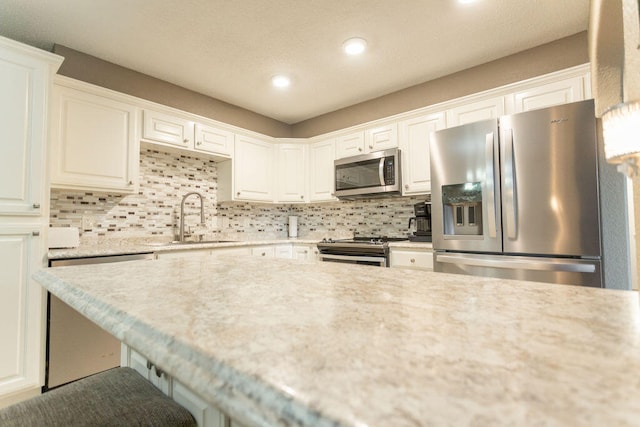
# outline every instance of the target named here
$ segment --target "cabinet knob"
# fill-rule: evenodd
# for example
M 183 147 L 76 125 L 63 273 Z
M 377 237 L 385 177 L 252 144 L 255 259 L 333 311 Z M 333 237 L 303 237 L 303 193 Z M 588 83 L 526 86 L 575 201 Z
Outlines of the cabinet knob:
M 199 141 L 195 144 L 199 146 L 203 144 L 201 143 L 203 142 Z
M 412 264 L 415 263 L 415 259 L 413 258 L 411 258 L 410 261 Z
M 188 143 L 190 141 L 189 138 L 185 138 L 183 141 L 184 143 Z
M 373 149 L 373 145 L 369 145 L 369 148 L 372 149 Z
M 262 251 L 261 256 L 266 256 L 266 254 L 267 253 L 263 252 Z
M 304 199 L 304 195 L 301 195 L 300 198 L 303 199 Z
M 32 234 L 32 236 L 36 236 L 36 237 L 40 235 L 40 232 L 38 231 L 33 231 Z
M 304 252 L 302 253 L 307 254 L 308 252 L 308 250 L 304 250 Z
M 40 204 L 38 203 L 33 203 L 33 206 L 32 204 L 33 209 L 40 209 Z
M 133 185 L 133 181 L 131 180 L 127 182 L 129 183 L 128 184 L 129 186 Z
M 359 146 L 358 151 L 362 152 L 360 151 L 363 151 L 361 147 L 360 148 Z
M 237 192 L 237 196 L 240 196 L 241 192 Z
M 146 363 L 146 367 L 149 371 L 153 366 L 153 364 L 149 361 L 147 361 Z

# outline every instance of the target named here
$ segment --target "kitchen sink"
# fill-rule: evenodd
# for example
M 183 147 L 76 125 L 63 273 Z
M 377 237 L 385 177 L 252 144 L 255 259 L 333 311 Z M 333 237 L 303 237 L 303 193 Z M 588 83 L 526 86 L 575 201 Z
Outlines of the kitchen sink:
M 146 243 L 145 246 L 172 246 L 193 245 L 200 245 L 218 243 L 231 243 L 236 241 L 228 240 L 204 240 L 202 241 L 178 241 L 162 242 L 158 242 Z

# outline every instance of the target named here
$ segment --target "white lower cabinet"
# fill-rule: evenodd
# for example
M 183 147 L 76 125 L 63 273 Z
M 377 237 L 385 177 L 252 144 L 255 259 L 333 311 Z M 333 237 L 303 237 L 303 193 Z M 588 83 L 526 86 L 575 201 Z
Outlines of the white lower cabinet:
M 431 248 L 420 249 L 390 248 L 390 267 L 395 268 L 399 268 L 423 270 L 433 271 L 433 252 Z
M 276 255 L 276 251 L 274 246 L 264 245 L 266 246 L 261 246 L 251 247 L 251 255 L 253 256 L 269 258 L 274 258 Z
M 130 367 L 136 371 L 160 390 L 190 412 L 200 427 L 223 427 L 233 423 L 225 414 L 212 405 L 208 403 L 198 395 L 181 383 L 168 375 L 145 357 L 127 345 L 122 344 L 121 365 Z
M 297 245 L 297 244 L 293 246 L 293 258 L 299 260 L 311 262 L 315 262 L 317 259 L 318 251 L 316 245 Z

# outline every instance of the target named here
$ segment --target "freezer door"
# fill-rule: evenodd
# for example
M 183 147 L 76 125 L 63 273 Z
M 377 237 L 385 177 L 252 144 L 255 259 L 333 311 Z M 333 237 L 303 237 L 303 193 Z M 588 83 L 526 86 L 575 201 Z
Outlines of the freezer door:
M 589 100 L 500 118 L 501 140 L 500 144 L 501 168 L 503 235 L 504 252 L 509 253 L 601 257 L 600 245 L 596 132 L 593 101 Z
M 431 164 L 433 248 L 440 249 L 486 252 L 502 252 L 502 241 L 500 203 L 499 168 L 498 156 L 499 150 L 497 120 L 485 120 L 432 133 L 430 141 L 430 152 Z
M 601 260 L 591 260 L 564 258 L 553 258 L 495 255 L 434 252 L 434 271 L 440 272 L 507 279 L 525 280 L 549 283 L 579 285 L 593 287 L 602 287 Z

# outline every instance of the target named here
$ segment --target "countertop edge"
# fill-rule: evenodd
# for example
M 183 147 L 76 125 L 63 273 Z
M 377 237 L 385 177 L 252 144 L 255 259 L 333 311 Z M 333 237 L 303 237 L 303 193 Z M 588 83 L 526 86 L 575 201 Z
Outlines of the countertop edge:
M 184 384 L 189 384 L 191 390 L 233 418 L 241 422 L 262 426 L 301 426 L 337 427 L 342 424 L 323 415 L 318 411 L 258 380 L 253 376 L 234 369 L 222 361 L 207 357 L 176 337 L 164 334 L 147 324 L 74 288 L 64 281 L 49 273 L 48 268 L 34 272 L 33 279 L 46 289 L 118 339 L 142 354 L 174 378 Z M 157 345 L 160 341 L 165 345 Z

